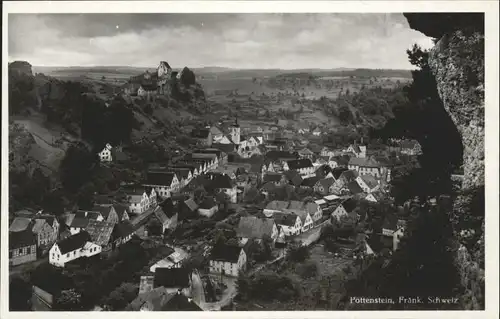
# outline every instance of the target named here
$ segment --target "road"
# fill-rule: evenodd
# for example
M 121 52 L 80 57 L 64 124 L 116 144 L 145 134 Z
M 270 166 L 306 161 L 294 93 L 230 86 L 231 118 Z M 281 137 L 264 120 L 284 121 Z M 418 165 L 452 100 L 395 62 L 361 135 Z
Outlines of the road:
M 36 260 L 36 261 L 31 262 L 15 266 L 9 266 L 9 275 L 12 276 L 20 274 L 35 268 L 40 265 L 48 262 L 48 255 L 46 255 L 46 256 Z
M 205 304 L 205 294 L 202 280 L 198 271 L 196 269 L 192 274 L 192 293 L 194 301 L 199 305 L 204 304 Z

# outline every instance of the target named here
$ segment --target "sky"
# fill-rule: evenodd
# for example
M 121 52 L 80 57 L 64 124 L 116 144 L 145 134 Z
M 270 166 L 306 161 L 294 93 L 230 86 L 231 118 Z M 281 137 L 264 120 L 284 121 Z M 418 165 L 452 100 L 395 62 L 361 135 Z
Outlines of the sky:
M 160 61 L 167 61 L 173 68 L 214 66 L 244 69 L 369 68 L 400 69 L 412 69 L 405 51 L 415 43 L 425 48 L 432 47 L 432 39 L 415 30 L 410 29 L 406 20 L 402 14 L 367 13 L 320 13 L 312 14 L 244 13 L 240 14 L 188 13 L 164 14 L 139 13 L 135 14 L 8 14 L 8 49 L 9 61 L 24 60 L 35 66 L 119 66 L 156 67 Z

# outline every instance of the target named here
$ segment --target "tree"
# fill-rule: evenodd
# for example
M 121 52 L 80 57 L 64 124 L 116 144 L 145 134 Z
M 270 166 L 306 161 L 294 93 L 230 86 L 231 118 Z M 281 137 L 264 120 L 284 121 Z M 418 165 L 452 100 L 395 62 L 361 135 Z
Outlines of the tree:
M 135 299 L 139 291 L 139 287 L 135 284 L 126 282 L 121 284 L 121 285 L 111 292 L 109 296 L 105 300 L 105 304 L 109 305 L 112 310 L 123 310 L 131 301 Z
M 65 156 L 61 162 L 60 167 L 61 181 L 65 189 L 69 192 L 76 192 L 84 184 L 92 178 L 92 170 L 97 163 L 97 156 L 89 151 L 84 144 L 80 143 L 78 144 L 72 144 L 66 152 Z
M 63 290 L 60 295 L 56 300 L 56 302 L 57 310 L 68 311 L 74 311 L 83 310 L 81 304 L 82 295 L 74 289 L 70 289 L 68 290 Z
M 299 244 L 295 244 L 290 247 L 289 258 L 291 260 L 295 262 L 302 262 L 309 258 L 310 254 L 310 253 L 307 247 Z

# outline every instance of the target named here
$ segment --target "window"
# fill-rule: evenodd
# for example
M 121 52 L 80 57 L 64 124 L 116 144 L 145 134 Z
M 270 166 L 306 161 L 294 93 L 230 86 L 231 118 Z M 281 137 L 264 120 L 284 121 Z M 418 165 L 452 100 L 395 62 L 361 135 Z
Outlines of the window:
M 69 258 L 70 256 L 69 252 L 68 254 L 67 252 L 66 257 Z

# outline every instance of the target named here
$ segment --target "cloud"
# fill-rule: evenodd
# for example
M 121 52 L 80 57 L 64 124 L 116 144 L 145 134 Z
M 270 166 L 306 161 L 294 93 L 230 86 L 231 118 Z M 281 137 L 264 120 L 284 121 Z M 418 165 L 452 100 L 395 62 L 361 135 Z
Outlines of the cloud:
M 10 14 L 8 18 L 9 34 L 9 60 L 24 59 L 37 66 L 109 65 L 154 66 L 161 60 L 166 60 L 175 67 L 222 66 L 240 68 L 325 68 L 348 67 L 387 68 L 410 68 L 405 51 L 415 42 L 427 48 L 432 45 L 431 39 L 418 32 L 411 30 L 402 14 L 305 14 L 38 14 Z

